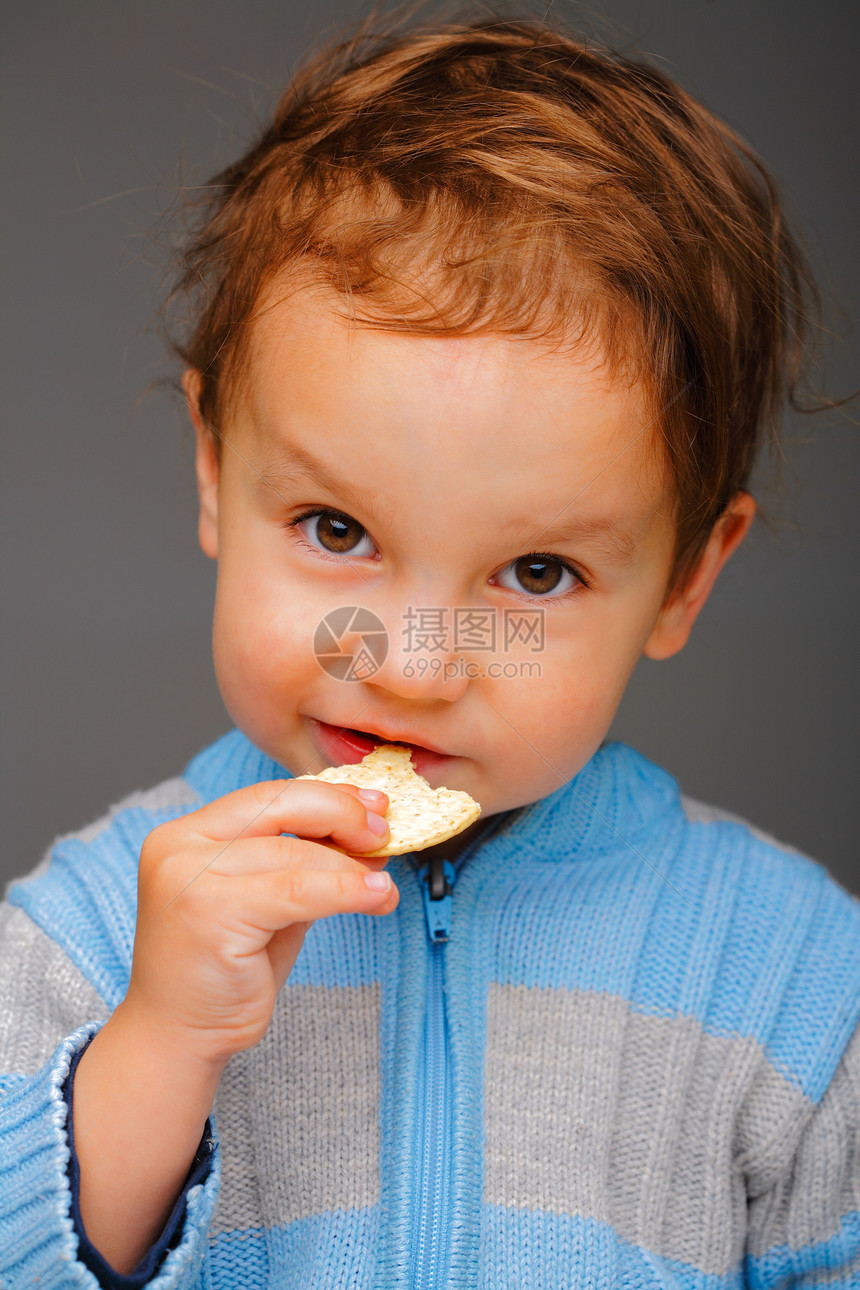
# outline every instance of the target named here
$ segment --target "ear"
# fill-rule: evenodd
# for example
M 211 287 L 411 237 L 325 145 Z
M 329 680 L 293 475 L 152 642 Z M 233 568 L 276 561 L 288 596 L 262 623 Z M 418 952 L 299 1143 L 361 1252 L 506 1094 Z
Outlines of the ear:
M 199 406 L 202 381 L 199 371 L 190 367 L 183 374 L 182 383 L 191 419 L 196 434 L 196 470 L 199 504 L 198 535 L 201 548 L 209 558 L 218 559 L 218 502 L 219 464 L 215 448 L 215 438 L 201 414 Z
M 748 492 L 740 491 L 733 498 L 715 525 L 704 549 L 686 584 L 668 598 L 644 647 L 644 654 L 651 659 L 665 659 L 679 652 L 685 645 L 697 616 L 704 605 L 725 563 L 747 534 L 755 514 L 757 504 Z

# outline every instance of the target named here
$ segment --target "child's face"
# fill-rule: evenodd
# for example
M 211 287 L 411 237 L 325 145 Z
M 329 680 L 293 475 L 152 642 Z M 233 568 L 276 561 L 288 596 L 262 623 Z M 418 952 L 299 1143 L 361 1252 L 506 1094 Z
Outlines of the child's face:
M 351 328 L 318 296 L 303 295 L 268 310 L 255 326 L 245 393 L 220 429 L 225 438 L 219 471 L 207 437 L 198 429 L 201 545 L 219 562 L 213 652 L 220 689 L 234 722 L 254 743 L 296 775 L 359 759 L 373 744 L 344 740 L 330 728 L 346 727 L 439 750 L 444 756 L 418 752 L 414 761 L 431 784 L 466 790 L 491 814 L 537 800 L 560 787 L 586 763 L 605 736 L 634 666 L 645 648 L 656 656 L 674 651 L 661 610 L 673 556 L 671 493 L 644 391 L 609 377 L 595 361 L 550 355 L 534 342 L 497 337 L 433 338 Z M 362 606 L 380 619 L 388 633 L 388 653 L 380 667 L 348 682 L 329 674 L 314 653 L 315 634 L 325 616 L 343 606 Z M 318 464 L 319 480 L 290 463 L 291 452 Z M 323 512 L 290 528 L 303 512 Z M 504 642 L 518 621 L 520 639 Z

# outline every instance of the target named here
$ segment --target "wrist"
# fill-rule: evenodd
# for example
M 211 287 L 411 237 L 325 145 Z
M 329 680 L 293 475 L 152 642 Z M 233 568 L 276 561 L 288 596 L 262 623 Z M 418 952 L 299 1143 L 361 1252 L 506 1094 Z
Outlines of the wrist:
M 203 1082 L 214 1081 L 216 1086 L 230 1055 L 219 1054 L 212 1037 L 206 1033 L 179 1025 L 172 1019 L 143 1005 L 127 995 L 115 1010 L 105 1027 L 110 1027 L 112 1035 L 121 1036 L 124 1044 L 145 1052 L 150 1061 L 169 1067 L 182 1069 L 184 1075 Z

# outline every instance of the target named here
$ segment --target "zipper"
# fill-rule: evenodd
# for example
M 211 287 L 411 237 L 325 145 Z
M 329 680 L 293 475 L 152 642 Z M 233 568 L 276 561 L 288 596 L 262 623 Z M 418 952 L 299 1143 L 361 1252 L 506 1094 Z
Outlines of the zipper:
M 419 870 L 429 947 L 429 958 L 421 1066 L 426 1076 L 416 1091 L 416 1121 L 421 1133 L 412 1239 L 412 1262 L 409 1290 L 443 1290 L 452 1239 L 453 1221 L 452 1189 L 453 1141 L 453 1083 L 448 1041 L 448 1021 L 445 985 L 445 948 L 451 934 L 453 889 L 458 873 L 473 853 L 510 813 L 490 819 L 487 826 L 459 856 L 457 866 L 440 855 L 432 856 L 428 864 Z
M 420 872 L 423 891 L 425 917 L 429 939 L 433 945 L 445 944 L 449 939 L 451 923 L 453 886 L 456 878 L 456 871 L 452 863 L 444 860 L 441 856 L 435 856 Z
M 421 1148 L 418 1161 L 418 1191 L 413 1228 L 411 1290 L 430 1290 L 440 1285 L 443 1254 L 450 1247 L 450 1179 L 452 1124 L 452 1082 L 447 1040 L 447 1022 L 444 986 L 444 954 L 451 928 L 452 896 L 456 873 L 453 864 L 436 855 L 420 872 L 427 932 L 430 944 L 421 1069 L 426 1075 L 417 1092 L 417 1122 L 421 1127 Z

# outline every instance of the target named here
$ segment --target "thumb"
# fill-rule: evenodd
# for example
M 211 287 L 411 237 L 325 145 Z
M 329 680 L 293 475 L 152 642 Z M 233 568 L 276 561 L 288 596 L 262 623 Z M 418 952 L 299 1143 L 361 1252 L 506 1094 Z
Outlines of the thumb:
M 270 959 L 276 991 L 280 991 L 292 970 L 308 929 L 312 925 L 312 921 L 294 923 L 275 932 L 266 947 Z

